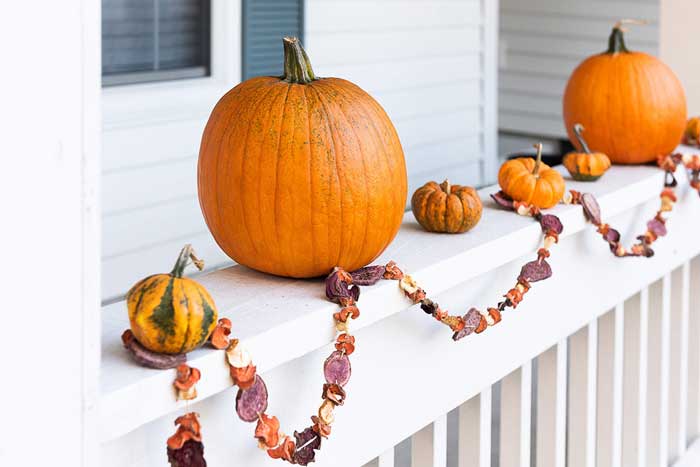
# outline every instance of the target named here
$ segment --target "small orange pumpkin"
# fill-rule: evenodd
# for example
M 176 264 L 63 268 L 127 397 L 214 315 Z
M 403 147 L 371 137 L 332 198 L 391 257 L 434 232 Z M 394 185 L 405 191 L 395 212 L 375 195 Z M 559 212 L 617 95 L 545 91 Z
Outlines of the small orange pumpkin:
M 565 189 L 565 181 L 560 173 L 541 162 L 542 152 L 542 143 L 534 145 L 537 150 L 537 158 L 522 157 L 506 161 L 501 165 L 498 176 L 498 182 L 504 193 L 514 200 L 527 203 L 543 209 L 549 208 L 555 205 L 562 199 Z
M 583 151 L 574 151 L 567 154 L 563 160 L 563 164 L 569 172 L 574 180 L 581 181 L 595 181 L 603 175 L 611 165 L 610 159 L 604 153 L 598 152 L 591 152 L 581 133 L 584 129 L 582 125 L 578 123 L 573 126 L 573 131 Z
M 684 136 L 684 142 L 687 144 L 696 145 L 700 143 L 700 117 L 691 117 L 687 122 L 685 131 Z
M 467 186 L 451 185 L 447 179 L 440 185 L 433 181 L 427 183 L 413 194 L 411 203 L 413 215 L 422 227 L 431 232 L 462 233 L 471 229 L 479 222 L 482 212 L 482 203 L 475 189 Z

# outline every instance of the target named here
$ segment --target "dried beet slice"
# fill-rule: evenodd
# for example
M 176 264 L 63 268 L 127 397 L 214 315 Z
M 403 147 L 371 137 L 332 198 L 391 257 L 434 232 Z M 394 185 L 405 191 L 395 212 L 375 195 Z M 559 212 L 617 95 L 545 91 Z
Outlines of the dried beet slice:
M 545 214 L 540 217 L 539 221 L 543 232 L 551 231 L 555 231 L 557 234 L 561 234 L 563 230 L 563 225 L 558 217 L 554 215 L 550 214 Z
M 601 224 L 601 214 L 599 205 L 596 199 L 592 194 L 588 193 L 582 193 L 580 202 L 584 212 L 585 217 L 592 223 L 597 226 Z
M 373 266 L 366 266 L 350 273 L 354 284 L 360 286 L 367 286 L 376 284 L 383 276 L 385 272 L 385 266 L 379 265 Z
M 343 274 L 348 274 L 335 269 L 325 280 L 325 289 L 326 297 L 331 301 L 338 303 L 340 303 L 341 298 L 353 298 L 356 302 L 359 298 L 360 291 L 359 287 L 349 285 L 348 283 L 343 280 Z
M 147 349 L 140 344 L 136 339 L 131 330 L 127 329 L 122 335 L 122 339 L 124 346 L 129 352 L 131 356 L 136 362 L 142 366 L 155 369 L 169 369 L 174 368 L 186 362 L 187 358 L 186 354 L 160 354 Z
M 664 236 L 668 233 L 664 223 L 658 219 L 654 218 L 647 223 L 647 229 L 653 233 L 658 237 Z
M 342 351 L 334 351 L 326 360 L 324 364 L 324 375 L 328 384 L 337 384 L 340 386 L 344 386 L 349 381 L 351 374 L 351 364 L 349 358 Z
M 315 451 L 321 448 L 321 438 L 319 434 L 314 431 L 312 427 L 308 427 L 300 433 L 296 431 L 293 433 L 296 440 L 296 449 L 293 456 L 293 463 L 304 466 L 315 461 Z
M 190 440 L 185 442 L 181 449 L 175 449 L 167 448 L 167 453 L 168 461 L 172 467 L 206 467 L 207 465 L 203 452 L 204 450 L 202 443 L 197 441 Z
M 236 412 L 243 421 L 250 422 L 254 422 L 258 420 L 258 414 L 264 413 L 267 408 L 268 402 L 268 394 L 266 386 L 262 378 L 258 375 L 256 375 L 254 384 L 248 390 L 243 390 L 239 389 L 236 399 Z
M 552 276 L 552 271 L 550 265 L 544 259 L 541 260 L 537 260 L 526 263 L 522 268 L 518 279 L 519 281 L 524 280 L 531 283 L 547 279 Z
M 619 243 L 619 241 L 621 237 L 620 232 L 615 229 L 611 228 L 610 227 L 604 236 L 603 234 L 603 238 L 612 245 L 615 244 Z
M 460 331 L 456 332 L 452 335 L 453 340 L 457 341 L 471 334 L 478 327 L 481 320 L 481 315 L 476 308 L 471 308 L 463 317 L 465 324 L 464 328 Z
M 511 199 L 502 191 L 489 195 L 499 206 L 510 210 L 514 210 L 513 203 Z

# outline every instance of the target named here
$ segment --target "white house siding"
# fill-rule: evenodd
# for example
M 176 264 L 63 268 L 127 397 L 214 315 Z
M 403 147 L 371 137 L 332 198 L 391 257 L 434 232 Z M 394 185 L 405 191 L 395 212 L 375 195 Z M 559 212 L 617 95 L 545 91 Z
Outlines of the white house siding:
M 449 176 L 454 183 L 478 185 L 493 180 L 495 153 L 495 70 L 495 45 L 496 11 L 483 0 L 342 0 L 306 0 L 305 42 L 318 75 L 343 77 L 356 83 L 379 100 L 397 127 L 406 155 L 409 177 L 409 193 L 424 182 Z M 115 90 L 125 96 L 105 106 L 103 184 L 103 298 L 108 299 L 119 297 L 140 277 L 155 272 L 168 270 L 181 246 L 189 241 L 210 266 L 229 264 L 229 260 L 214 242 L 202 218 L 196 195 L 196 166 L 200 137 L 209 112 L 222 92 L 179 97 L 176 102 L 164 102 L 165 108 L 145 117 L 114 119 L 110 106 L 128 106 L 128 90 Z M 494 52 L 483 54 L 490 43 Z M 190 101 L 190 105 L 183 106 L 181 100 Z
M 659 40 L 659 0 L 631 0 L 625 1 L 607 0 L 501 0 L 500 16 L 499 71 L 499 127 L 501 131 L 566 138 L 562 117 L 562 96 L 568 78 L 576 66 L 585 58 L 607 48 L 607 38 L 614 23 L 621 18 L 634 18 L 650 20 L 651 24 L 644 26 L 632 26 L 626 36 L 628 46 L 632 49 L 657 55 Z

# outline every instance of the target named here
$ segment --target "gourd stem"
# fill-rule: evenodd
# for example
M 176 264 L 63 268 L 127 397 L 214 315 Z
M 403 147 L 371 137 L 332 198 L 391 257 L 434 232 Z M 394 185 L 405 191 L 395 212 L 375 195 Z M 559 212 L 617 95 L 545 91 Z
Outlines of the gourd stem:
M 197 257 L 191 244 L 186 244 L 183 248 L 180 253 L 171 273 L 172 277 L 180 278 L 182 277 L 185 269 L 189 263 L 190 258 L 191 260 L 200 271 L 204 268 L 204 262 Z
M 622 19 L 614 24 L 609 40 L 609 46 L 606 54 L 624 53 L 628 53 L 629 51 L 626 46 L 624 39 L 624 33 L 627 29 L 622 26 L 626 24 L 643 25 L 648 24 L 648 21 L 629 19 Z
M 573 126 L 573 130 L 576 137 L 582 148 L 585 153 L 589 153 L 591 152 L 589 148 L 582 135 L 582 131 L 584 130 L 584 126 L 579 123 L 577 123 Z
M 307 84 L 317 79 L 314 73 L 308 56 L 302 46 L 298 38 L 294 37 L 283 37 L 284 55 L 284 73 L 282 80 L 289 83 Z
M 538 143 L 532 146 L 536 147 L 537 153 L 535 164 L 532 173 L 534 176 L 538 176 L 539 169 L 541 164 L 542 152 L 543 147 L 542 143 Z
M 451 187 L 450 183 L 448 179 L 445 179 L 440 185 L 441 189 L 448 195 L 451 194 Z

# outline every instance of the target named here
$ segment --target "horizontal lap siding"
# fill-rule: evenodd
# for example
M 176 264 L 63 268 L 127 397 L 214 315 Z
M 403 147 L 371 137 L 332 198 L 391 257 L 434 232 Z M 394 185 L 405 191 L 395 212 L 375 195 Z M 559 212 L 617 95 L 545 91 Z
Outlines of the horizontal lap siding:
M 659 11 L 658 0 L 619 1 L 613 0 L 501 0 L 500 22 L 499 79 L 499 128 L 504 131 L 566 138 L 562 117 L 562 98 L 568 77 L 577 65 L 588 56 L 605 50 L 612 25 L 620 18 L 636 18 L 649 20 L 652 24 L 645 26 L 632 26 L 627 34 L 627 43 L 632 49 L 653 54 L 658 54 L 658 21 Z
M 482 85 L 482 12 L 479 0 L 419 0 L 345 1 L 307 0 L 305 42 L 318 76 L 340 76 L 356 83 L 379 101 L 394 122 L 404 147 L 409 172 L 409 193 L 427 180 L 443 178 L 448 174 L 454 183 L 483 184 L 484 135 Z M 231 262 L 217 246 L 208 231 L 201 215 L 196 194 L 196 165 L 201 133 L 213 102 L 206 101 L 199 112 L 184 115 L 174 112 L 170 118 L 142 122 L 132 121 L 109 122 L 109 109 L 105 109 L 103 180 L 103 298 L 119 297 L 139 278 L 151 273 L 169 270 L 181 245 L 190 242 L 211 267 Z

